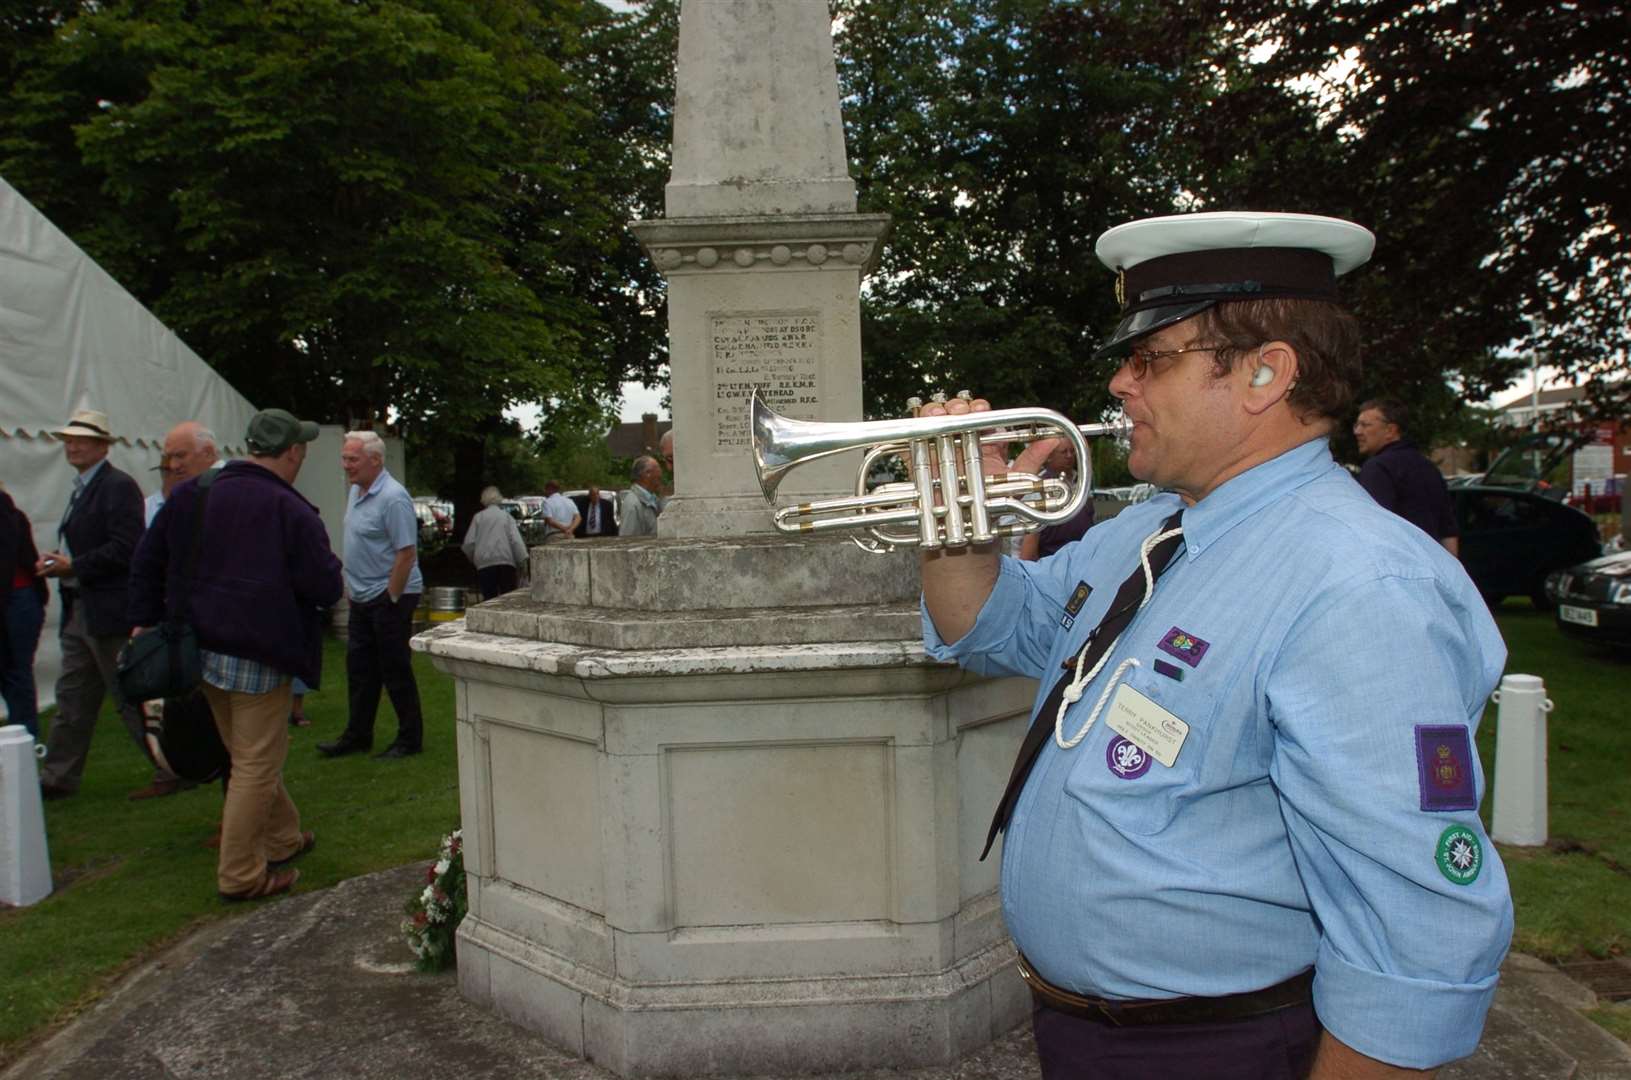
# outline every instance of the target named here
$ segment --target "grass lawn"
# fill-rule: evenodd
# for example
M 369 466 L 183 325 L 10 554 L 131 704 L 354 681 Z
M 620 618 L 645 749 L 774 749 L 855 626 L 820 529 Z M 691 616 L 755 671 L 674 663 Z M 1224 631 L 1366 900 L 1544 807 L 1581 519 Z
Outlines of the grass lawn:
M 94 1001 L 115 976 L 179 935 L 205 922 L 242 914 L 254 905 L 222 904 L 215 886 L 216 852 L 203 846 L 219 822 L 222 791 L 217 783 L 158 799 L 131 803 L 125 796 L 151 779 L 151 768 L 110 708 L 103 709 L 82 786 L 76 797 L 44 804 L 55 893 L 33 907 L 0 911 L 0 1067 L 26 1042 Z M 416 653 L 414 662 L 425 718 L 424 754 L 380 763 L 361 755 L 321 760 L 314 743 L 336 738 L 347 720 L 343 644 L 332 640 L 325 645 L 325 688 L 305 698 L 311 727 L 292 730 L 285 781 L 307 827 L 319 836 L 316 849 L 301 859 L 298 892 L 323 888 L 348 878 L 434 856 L 441 836 L 458 824 L 458 803 L 452 682 Z M 383 695 L 375 735 L 376 750 L 388 745 L 395 731 L 396 715 Z
M 202 846 L 219 818 L 220 792 L 216 785 L 157 800 L 129 804 L 124 795 L 147 782 L 151 771 L 110 709 L 104 711 L 80 794 L 46 806 L 46 819 L 56 894 L 31 908 L 0 912 L 0 1067 L 28 1041 L 85 1008 L 126 968 L 203 922 L 240 914 L 245 906 L 223 906 L 214 889 L 215 852 Z M 1549 720 L 1550 844 L 1544 849 L 1502 848 L 1517 906 L 1515 948 L 1553 960 L 1620 955 L 1631 946 L 1631 733 L 1624 708 L 1631 679 L 1631 655 L 1600 650 L 1562 637 L 1550 616 L 1511 600 L 1497 614 L 1511 654 L 1506 671 L 1541 675 L 1556 707 Z M 357 875 L 433 857 L 441 835 L 456 824 L 458 813 L 452 682 L 414 656 L 426 717 L 425 754 L 401 761 L 377 762 L 356 755 L 329 762 L 318 757 L 313 744 L 339 734 L 346 715 L 343 645 L 331 641 L 324 656 L 329 688 L 306 698 L 312 727 L 294 731 L 285 779 L 308 827 L 319 833 L 318 847 L 301 861 L 300 891 L 322 888 Z M 1600 1008 L 1593 1017 L 1622 1038 L 1631 1038 L 1631 1004 Z M 1496 710 L 1491 705 L 1477 740 L 1488 778 L 1493 781 Z M 383 748 L 395 730 L 395 715 L 384 701 L 376 730 L 376 746 Z
M 1496 613 L 1510 653 L 1506 672 L 1540 675 L 1556 708 L 1548 715 L 1549 843 L 1544 848 L 1500 847 L 1512 885 L 1516 912 L 1515 949 L 1553 960 L 1618 956 L 1631 949 L 1631 727 L 1626 710 L 1631 683 L 1631 651 L 1611 651 L 1563 636 L 1551 615 L 1534 610 L 1528 603 L 1510 600 Z M 1487 708 L 1477 741 L 1489 784 L 1493 788 L 1497 706 Z M 1492 803 L 1487 789 L 1482 814 L 1488 824 Z M 1621 1037 L 1631 1036 L 1631 1022 L 1622 1021 Z

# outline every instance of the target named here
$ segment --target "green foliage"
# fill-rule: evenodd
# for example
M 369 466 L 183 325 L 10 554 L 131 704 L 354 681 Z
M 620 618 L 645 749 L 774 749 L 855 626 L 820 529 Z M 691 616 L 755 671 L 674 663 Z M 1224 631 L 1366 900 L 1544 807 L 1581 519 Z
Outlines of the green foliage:
M 1593 376 L 1599 415 L 1623 414 L 1631 381 L 1612 381 L 1631 354 L 1631 243 L 1622 227 L 1631 172 L 1624 167 L 1631 24 L 1622 3 L 1546 8 L 1515 0 L 1470 7 L 1400 0 L 1335 6 L 1291 0 L 1089 3 L 1072 0 L 833 0 L 849 151 L 863 209 L 891 213 L 895 227 L 862 305 L 867 411 L 898 416 L 908 395 L 972 387 L 1002 404 L 1041 403 L 1089 421 L 1108 405 L 1107 370 L 1089 356 L 1117 320 L 1110 276 L 1091 254 L 1092 240 L 1108 227 L 1137 217 L 1195 209 L 1273 209 L 1347 215 L 1378 233 L 1377 257 L 1343 286 L 1368 334 L 1363 396 L 1398 396 L 1410 401 L 1423 443 L 1467 425 L 1461 408 L 1511 384 L 1537 348 L 1568 370 Z
M 1631 11 L 1621 2 L 1551 5 L 1512 0 L 1450 5 L 1412 0 L 1333 5 L 1287 0 L 1222 0 L 1212 5 L 1237 31 L 1219 41 L 1226 57 L 1271 54 L 1260 64 L 1227 63 L 1228 87 L 1215 104 L 1197 192 L 1212 205 L 1272 204 L 1350 214 L 1379 234 L 1376 260 L 1355 279 L 1354 297 L 1370 333 L 1366 394 L 1404 396 L 1429 424 L 1452 413 L 1456 397 L 1442 376 L 1458 374 L 1471 401 L 1506 387 L 1537 351 L 1570 373 L 1595 377 L 1605 415 L 1624 415 L 1626 385 L 1608 377 L 1625 371 L 1631 345 L 1631 239 L 1621 224 L 1630 211 Z
M 411 441 L 479 436 L 509 404 L 551 400 L 570 413 L 608 409 L 625 374 L 648 375 L 661 363 L 663 327 L 648 297 L 657 281 L 624 226 L 660 196 L 661 79 L 641 85 L 647 51 L 665 46 L 658 17 L 615 16 L 599 4 L 562 0 L 408 0 L 362 5 L 339 0 L 280 0 L 258 5 L 159 3 L 69 6 L 54 35 L 36 29 L 24 37 L 25 60 L 8 70 L 9 108 L 0 120 L 0 171 L 252 400 L 326 420 L 394 419 Z
M 161 799 L 128 804 L 125 794 L 149 781 L 152 770 L 109 706 L 99 720 L 83 784 L 77 796 L 45 805 L 47 835 L 55 893 L 32 907 L 0 911 L 0 1067 L 20 1042 L 91 1004 L 119 974 L 185 933 L 242 909 L 219 901 L 215 877 L 217 853 L 204 846 L 220 816 L 220 787 L 207 785 Z M 301 860 L 298 893 L 434 856 L 437 839 L 459 815 L 452 682 L 416 653 L 413 662 L 426 723 L 424 754 L 390 763 L 372 762 L 365 754 L 325 761 L 313 750 L 314 742 L 336 737 L 347 723 L 344 643 L 325 641 L 323 688 L 304 699 L 311 727 L 293 731 L 284 779 L 304 824 L 318 834 L 319 845 Z M 378 724 L 387 733 L 397 723 L 388 702 L 382 701 Z
M 834 6 L 843 27 L 836 40 L 850 156 L 862 210 L 891 213 L 895 226 L 863 302 L 866 408 L 873 415 L 900 415 L 907 396 L 971 388 L 1002 404 L 1042 404 L 1082 420 L 1098 416 L 1109 402 L 1106 368 L 1092 363 L 1091 351 L 1116 319 L 1111 278 L 1092 255 L 1091 238 L 1118 221 L 1169 210 L 1182 193 L 1185 150 L 1175 137 L 1181 118 L 1196 107 L 1186 61 L 1193 55 L 1198 29 L 1182 6 L 1146 3 L 1084 5 L 1053 0 L 971 0 L 951 5 L 923 0 L 839 0 Z

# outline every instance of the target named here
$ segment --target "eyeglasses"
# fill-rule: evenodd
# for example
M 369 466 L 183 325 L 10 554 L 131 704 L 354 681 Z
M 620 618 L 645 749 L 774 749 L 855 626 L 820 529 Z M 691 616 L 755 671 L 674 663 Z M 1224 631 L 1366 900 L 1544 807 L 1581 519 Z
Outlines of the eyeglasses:
M 1136 347 L 1128 353 L 1125 361 L 1135 380 L 1142 380 L 1147 374 L 1152 364 L 1157 360 L 1188 353 L 1216 351 L 1216 347 L 1207 346 L 1205 347 L 1190 347 L 1167 350 L 1152 350 Z

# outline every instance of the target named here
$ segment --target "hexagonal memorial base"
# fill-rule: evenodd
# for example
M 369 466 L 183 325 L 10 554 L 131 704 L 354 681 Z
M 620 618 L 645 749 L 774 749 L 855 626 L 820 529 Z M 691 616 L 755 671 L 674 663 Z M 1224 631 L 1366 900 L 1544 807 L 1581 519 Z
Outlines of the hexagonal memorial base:
M 948 1063 L 1023 1020 L 1029 1007 L 997 905 L 997 856 L 977 861 L 991 812 L 1006 780 L 1035 689 L 1029 680 L 986 680 L 926 658 L 918 636 L 918 611 L 884 570 L 837 570 L 829 590 L 808 589 L 788 571 L 790 552 L 770 540 L 645 542 L 570 553 L 557 576 L 538 567 L 571 545 L 536 552 L 534 592 L 480 606 L 414 640 L 457 684 L 457 736 L 470 911 L 460 934 L 459 979 L 465 995 L 624 1075 L 685 1075 L 852 1069 Z M 569 605 L 548 590 L 581 571 L 614 608 Z M 662 611 L 651 596 L 712 596 L 716 606 Z M 688 556 L 697 567 L 688 586 L 681 571 Z M 815 557 L 848 560 L 830 544 Z M 890 602 L 860 603 L 867 590 Z M 749 604 L 768 594 L 780 607 Z

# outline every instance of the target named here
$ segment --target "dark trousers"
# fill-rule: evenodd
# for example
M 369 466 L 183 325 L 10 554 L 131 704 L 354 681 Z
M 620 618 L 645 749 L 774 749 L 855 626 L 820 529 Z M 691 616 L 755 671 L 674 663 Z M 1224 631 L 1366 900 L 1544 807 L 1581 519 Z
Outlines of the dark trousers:
M 44 608 L 36 589 L 13 587 L 4 603 L 3 624 L 0 628 L 0 700 L 4 701 L 7 712 L 7 724 L 23 726 L 38 739 L 37 696 L 34 674 L 34 661 L 44 619 Z
M 394 605 L 384 591 L 370 601 L 350 604 L 348 631 L 347 671 L 349 683 L 349 720 L 343 739 L 371 746 L 374 726 L 382 685 L 387 693 L 399 719 L 395 743 L 416 751 L 422 748 L 422 717 L 420 701 L 411 665 L 412 618 L 420 594 L 403 594 Z
M 513 565 L 501 564 L 477 569 L 478 582 L 482 600 L 486 601 L 515 590 L 518 582 L 517 571 Z
M 74 792 L 79 789 L 101 704 L 110 694 L 132 740 L 147 758 L 144 721 L 137 707 L 122 702 L 117 691 L 116 656 L 127 639 L 123 635 L 91 636 L 84 625 L 82 605 L 65 599 L 64 622 L 58 634 L 62 651 L 62 672 L 56 684 L 57 713 L 50 726 L 47 754 L 39 769 L 41 783 Z M 155 768 L 154 782 L 178 779 L 166 770 Z
M 1255 1017 L 1221 1022 L 1114 1027 L 1070 1015 L 1038 1003 L 1033 1010 L 1033 1025 L 1043 1080 L 1303 1080 L 1311 1069 L 1322 1030 L 1311 1004 L 1289 1007 Z

